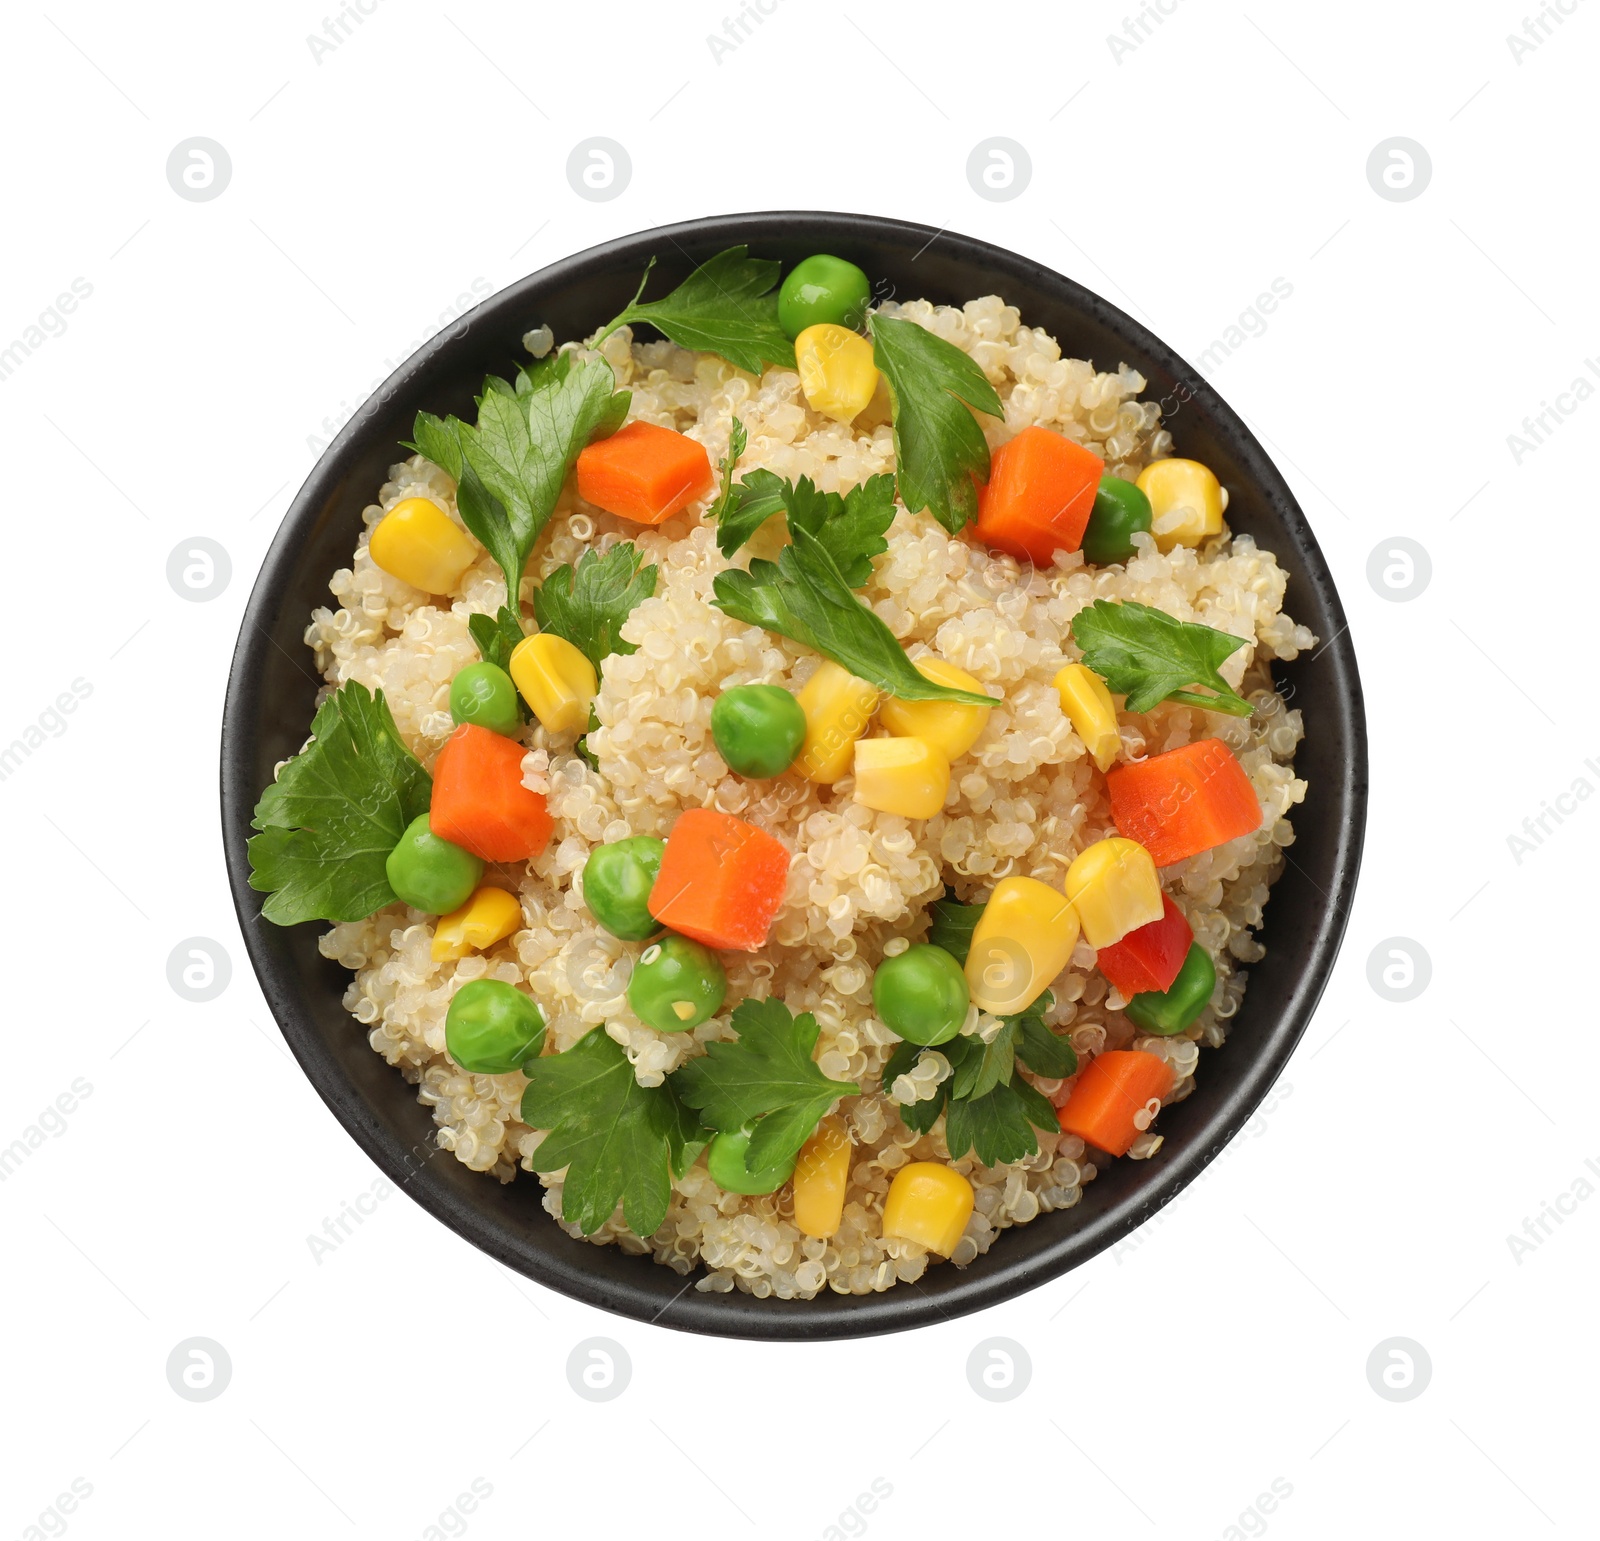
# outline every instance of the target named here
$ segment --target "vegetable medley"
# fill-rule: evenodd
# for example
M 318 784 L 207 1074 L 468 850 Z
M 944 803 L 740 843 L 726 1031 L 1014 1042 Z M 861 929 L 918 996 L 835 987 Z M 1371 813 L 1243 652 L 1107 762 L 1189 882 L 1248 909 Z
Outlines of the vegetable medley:
M 826 254 L 781 270 L 735 246 L 648 301 L 649 270 L 629 306 L 595 334 L 485 383 L 474 422 L 419 412 L 408 448 L 432 482 L 377 509 L 364 554 L 406 597 L 406 614 L 463 619 L 477 654 L 448 679 L 444 742 L 401 730 L 384 693 L 350 674 L 321 700 L 308 741 L 260 798 L 248 854 L 269 921 L 374 922 L 371 945 L 394 951 L 426 938 L 425 970 L 448 992 L 441 1039 L 410 1059 L 413 1074 L 460 1077 L 521 1126 L 521 1165 L 545 1176 L 564 1226 L 597 1239 L 635 1238 L 675 1266 L 692 1267 L 669 1214 L 738 1214 L 778 1226 L 814 1269 L 784 1274 L 777 1294 L 861 1287 L 862 1236 L 884 1261 L 865 1288 L 916 1277 L 930 1255 L 968 1262 L 1001 1221 L 979 1194 L 995 1171 L 1073 1172 L 1031 1208 L 1060 1207 L 1112 1156 L 1156 1154 L 1155 1116 L 1192 1086 L 1195 1042 L 1217 1043 L 1243 983 L 1232 965 L 1260 954 L 1245 928 L 1215 924 L 1226 882 L 1259 881 L 1246 906 L 1255 924 L 1302 785 L 1280 770 L 1300 731 L 1254 654 L 1265 633 L 1224 631 L 1132 598 L 1096 575 L 1228 559 L 1227 493 L 1205 465 L 1123 446 L 1119 476 L 1091 443 L 1008 410 L 984 361 L 896 306 L 875 306 L 867 274 Z M 870 593 L 894 544 L 934 532 L 985 556 L 992 609 L 1013 589 L 1071 619 L 1027 711 L 1056 713 L 1068 798 L 1020 859 L 963 865 L 946 814 L 980 782 L 998 731 L 1020 710 L 979 648 L 958 661 L 903 644 L 902 612 Z M 701 529 L 718 564 L 704 602 L 796 663 L 795 679 L 725 677 L 708 704 L 718 795 L 678 808 L 664 828 L 610 825 L 574 868 L 552 778 L 598 787 L 654 768 L 617 762 L 596 709 L 603 685 L 668 671 L 659 633 L 643 655 L 633 613 L 653 601 L 675 546 Z M 761 813 L 795 800 L 851 817 L 906 852 L 928 838 L 940 878 L 903 913 L 848 927 L 831 959 L 858 963 L 847 1052 L 818 1053 L 820 1034 L 842 1043 L 837 1012 L 770 989 L 783 914 L 810 904 L 810 870 L 789 826 Z M 770 388 L 830 442 L 884 435 L 893 467 L 834 488 L 751 461 L 750 428 L 735 412 L 715 463 L 704 435 L 643 417 L 613 362 L 640 325 L 666 340 L 628 346 L 665 370 Z M 612 1019 L 562 1029 L 515 960 L 532 930 L 527 884 L 561 890 L 625 982 Z M 1291 657 L 1310 635 L 1278 618 L 1275 597 L 1256 606 L 1276 656 Z M 583 547 L 570 562 L 529 564 L 554 518 Z M 1267 739 L 1267 783 L 1239 755 Z M 658 1035 L 674 1049 L 647 1062 L 638 1045 Z M 355 1014 L 370 1024 L 381 1007 L 353 991 Z M 1225 847 L 1238 856 L 1228 868 L 1195 861 Z M 1028 1205 L 1006 1200 L 1006 1224 L 1029 1218 Z M 752 1277 L 724 1266 L 717 1288 Z

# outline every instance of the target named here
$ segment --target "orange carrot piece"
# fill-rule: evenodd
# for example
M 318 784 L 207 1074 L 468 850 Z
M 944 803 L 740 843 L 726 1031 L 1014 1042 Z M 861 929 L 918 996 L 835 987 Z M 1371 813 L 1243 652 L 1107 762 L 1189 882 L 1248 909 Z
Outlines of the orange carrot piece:
M 992 453 L 990 481 L 980 491 L 976 535 L 987 544 L 1043 567 L 1050 566 L 1056 549 L 1074 552 L 1080 548 L 1105 463 L 1090 450 L 1050 430 L 1031 425 Z
M 469 722 L 457 727 L 436 758 L 428 825 L 433 833 L 460 846 L 486 861 L 511 862 L 533 858 L 544 850 L 554 827 L 544 795 L 523 785 L 521 767 L 526 748 L 519 742 Z
M 672 430 L 639 419 L 580 452 L 576 463 L 578 492 L 587 502 L 641 524 L 657 526 L 712 489 L 714 478 L 707 451 L 700 443 Z
M 734 816 L 702 808 L 683 811 L 669 834 L 657 876 L 647 902 L 648 912 L 664 925 L 715 950 L 755 950 L 764 944 L 787 887 L 790 853 L 777 838 Z
M 1158 867 L 1164 867 L 1259 829 L 1262 814 L 1254 789 L 1233 752 L 1220 739 L 1210 738 L 1110 770 L 1106 777 L 1113 818 L 1119 833 L 1146 846 Z
M 1164 1058 L 1144 1051 L 1105 1051 L 1095 1057 L 1078 1077 L 1066 1102 L 1057 1112 L 1061 1130 L 1115 1156 L 1125 1154 L 1141 1130 L 1134 1122 L 1135 1114 L 1147 1109 L 1151 1100 L 1164 1098 L 1173 1088 L 1173 1073 Z

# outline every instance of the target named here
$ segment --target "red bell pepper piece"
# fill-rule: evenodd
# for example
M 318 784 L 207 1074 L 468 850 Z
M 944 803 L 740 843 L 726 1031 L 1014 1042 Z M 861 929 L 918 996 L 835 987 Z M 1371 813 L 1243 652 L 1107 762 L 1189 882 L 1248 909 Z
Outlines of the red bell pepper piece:
M 1168 895 L 1163 894 L 1163 913 L 1161 918 L 1134 930 L 1112 945 L 1097 951 L 1099 969 L 1127 1001 L 1140 992 L 1166 992 L 1177 977 L 1193 939 L 1192 929 L 1182 912 Z

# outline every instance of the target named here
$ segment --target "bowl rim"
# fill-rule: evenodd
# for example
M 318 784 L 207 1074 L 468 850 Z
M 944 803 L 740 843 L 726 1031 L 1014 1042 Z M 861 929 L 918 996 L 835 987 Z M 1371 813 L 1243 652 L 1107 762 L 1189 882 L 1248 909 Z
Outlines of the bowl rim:
M 1010 1299 L 1078 1266 L 1121 1239 L 1187 1188 L 1255 1113 L 1299 1042 L 1328 981 L 1344 934 L 1361 858 L 1367 807 L 1367 740 L 1362 689 L 1349 627 L 1325 558 L 1291 490 L 1242 419 L 1191 366 L 1146 327 L 1100 296 L 1038 262 L 971 236 L 877 215 L 823 211 L 760 211 L 698 218 L 623 235 L 571 255 L 501 288 L 416 351 L 376 389 L 320 456 L 283 518 L 261 565 L 242 618 L 227 684 L 220 748 L 221 823 L 229 884 L 245 948 L 274 1019 L 301 1068 L 339 1122 L 389 1179 L 453 1231 L 505 1265 L 572 1298 L 645 1323 L 714 1335 L 775 1340 L 873 1335 L 933 1324 Z M 961 1278 L 936 1295 L 904 1281 L 880 1293 L 789 1301 L 695 1291 L 686 1283 L 663 1305 L 661 1288 L 602 1276 L 578 1261 L 530 1250 L 513 1228 L 436 1178 L 393 1131 L 382 1125 L 339 1068 L 301 1002 L 300 987 L 281 956 L 268 947 L 244 845 L 259 788 L 253 782 L 251 722 L 273 642 L 267 625 L 294 579 L 302 538 L 337 492 L 374 422 L 451 351 L 452 342 L 487 325 L 508 333 L 536 293 L 622 263 L 635 272 L 669 243 L 680 250 L 793 238 L 816 231 L 819 250 L 830 238 L 893 242 L 921 252 L 937 241 L 1000 292 L 1007 278 L 1053 291 L 1065 306 L 1094 317 L 1121 335 L 1146 371 L 1151 363 L 1182 384 L 1212 420 L 1288 533 L 1326 614 L 1339 625 L 1315 656 L 1332 680 L 1319 712 L 1334 713 L 1348 751 L 1329 793 L 1327 816 L 1339 818 L 1328 899 L 1285 1006 L 1248 1060 L 1229 1061 L 1237 1079 L 1194 1138 L 1168 1156 L 1134 1192 L 1036 1252 Z M 638 1262 L 676 1279 L 646 1256 Z

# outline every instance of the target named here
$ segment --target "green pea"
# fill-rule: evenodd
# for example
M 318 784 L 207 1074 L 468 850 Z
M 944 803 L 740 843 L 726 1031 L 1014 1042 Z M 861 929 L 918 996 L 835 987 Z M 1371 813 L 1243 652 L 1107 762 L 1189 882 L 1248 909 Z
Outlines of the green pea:
M 1216 984 L 1216 972 L 1211 957 L 1200 943 L 1194 941 L 1171 987 L 1166 992 L 1145 992 L 1134 995 L 1125 1008 L 1127 1017 L 1146 1032 L 1166 1036 L 1181 1032 L 1195 1021 L 1210 999 Z
M 819 253 L 803 260 L 785 277 L 779 292 L 778 313 L 780 326 L 791 341 L 808 327 L 820 323 L 835 323 L 859 331 L 871 299 L 871 286 L 866 274 L 852 262 Z
M 800 748 L 806 732 L 806 715 L 794 695 L 781 687 L 765 684 L 749 684 L 728 689 L 717 698 L 711 713 L 712 734 L 720 754 L 733 771 L 750 778 L 771 778 L 786 772 Z
M 599 925 L 622 940 L 645 940 L 662 929 L 650 914 L 646 902 L 659 870 L 665 846 L 660 838 L 639 835 L 606 844 L 593 851 L 585 867 L 582 880 L 584 899 Z
M 960 963 L 949 953 L 935 945 L 919 944 L 896 956 L 885 959 L 876 970 L 873 983 L 873 1005 L 880 1019 L 904 1040 L 921 1045 L 935 1045 L 956 1037 L 967 1016 L 970 999 L 968 984 Z
M 431 832 L 427 813 L 414 818 L 386 859 L 386 876 L 397 897 L 417 910 L 431 914 L 446 914 L 460 907 L 469 898 L 482 876 L 484 864 L 480 858 Z
M 472 723 L 504 736 L 514 736 L 522 725 L 516 687 L 508 674 L 497 665 L 485 661 L 468 665 L 458 672 L 451 683 L 450 708 L 453 721 L 458 724 Z
M 670 933 L 644 950 L 634 969 L 626 994 L 630 1005 L 641 1021 L 660 1031 L 688 1031 L 709 1019 L 721 1008 L 726 992 L 726 975 L 714 952 L 687 938 Z
M 711 1140 L 706 1153 L 707 1169 L 714 1182 L 726 1191 L 748 1195 L 762 1195 L 772 1193 L 791 1179 L 796 1163 L 796 1157 L 752 1172 L 746 1165 L 751 1130 L 747 1128 L 717 1133 Z
M 503 981 L 479 978 L 460 987 L 451 999 L 446 1018 L 446 1045 L 450 1056 L 462 1069 L 475 1074 L 504 1074 L 520 1069 L 527 1060 L 537 1057 L 542 1049 L 546 1022 L 537 1005 L 525 994 Z
M 1081 549 L 1087 561 L 1097 565 L 1109 565 L 1125 562 L 1137 553 L 1131 536 L 1137 532 L 1149 532 L 1152 524 L 1152 506 L 1146 494 L 1135 484 L 1105 473 L 1100 480 L 1094 503 L 1082 541 Z

